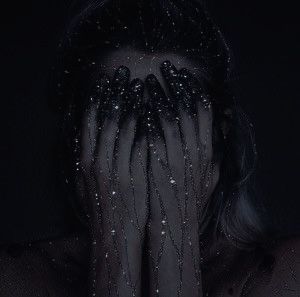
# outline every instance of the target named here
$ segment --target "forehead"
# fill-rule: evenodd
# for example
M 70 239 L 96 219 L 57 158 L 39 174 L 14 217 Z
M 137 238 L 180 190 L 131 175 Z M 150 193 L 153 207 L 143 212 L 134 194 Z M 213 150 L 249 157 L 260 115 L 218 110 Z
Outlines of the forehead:
M 196 73 L 198 69 L 196 68 L 194 63 L 182 56 L 174 53 L 148 53 L 137 50 L 131 47 L 127 47 L 111 51 L 102 56 L 99 62 L 100 62 L 101 72 L 108 74 L 111 78 L 118 67 L 122 65 L 128 67 L 131 73 L 131 79 L 138 78 L 144 80 L 150 74 L 154 74 L 164 86 L 164 81 L 161 74 L 160 70 L 160 66 L 163 61 L 169 60 L 178 70 L 184 67 L 189 69 L 191 72 Z

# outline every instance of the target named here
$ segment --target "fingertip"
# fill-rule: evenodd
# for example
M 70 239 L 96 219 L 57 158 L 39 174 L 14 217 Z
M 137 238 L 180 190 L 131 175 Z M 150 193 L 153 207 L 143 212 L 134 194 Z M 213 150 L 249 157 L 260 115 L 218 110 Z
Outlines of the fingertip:
M 151 74 L 146 77 L 146 85 L 148 92 L 150 96 L 150 102 L 153 104 L 160 102 L 164 100 L 165 100 L 165 94 L 163 88 L 162 88 L 160 83 L 155 75 Z
M 113 88 L 114 88 L 116 92 L 121 92 L 127 85 L 129 81 L 130 77 L 130 71 L 128 67 L 121 65 L 116 71 L 114 75 L 113 84 Z
M 172 65 L 172 63 L 168 60 L 166 60 L 161 63 L 161 68 L 163 69 L 167 69 L 171 67 Z
M 123 65 L 121 65 L 116 71 L 116 76 L 123 77 L 129 77 L 130 73 L 130 72 L 129 68 Z
M 159 83 L 155 75 L 154 74 L 151 74 L 147 75 L 147 76 L 145 81 L 147 85 L 151 85 L 152 86 Z
M 177 76 L 178 72 L 177 68 L 168 60 L 167 60 L 162 63 L 160 68 L 163 75 L 163 76 L 167 79 L 173 78 Z
M 141 79 L 137 78 L 136 78 L 131 82 L 130 87 L 130 91 L 133 93 L 142 93 L 144 90 L 144 83 Z
M 130 97 L 128 101 L 129 107 L 132 106 L 133 109 L 139 113 L 141 112 L 141 109 L 143 104 L 144 86 L 144 82 L 140 79 L 136 78 L 131 82 L 129 90 L 129 95 Z

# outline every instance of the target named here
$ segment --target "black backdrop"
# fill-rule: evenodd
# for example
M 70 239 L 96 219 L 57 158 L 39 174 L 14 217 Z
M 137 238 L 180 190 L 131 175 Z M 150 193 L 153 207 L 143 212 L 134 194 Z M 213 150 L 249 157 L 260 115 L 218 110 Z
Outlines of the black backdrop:
M 32 0 L 13 4 L 1 11 L 8 18 L 2 19 L 1 34 L 1 80 L 3 84 L 1 92 L 1 168 L 0 242 L 32 239 L 55 236 L 76 227 L 76 221 L 65 198 L 65 194 L 60 190 L 55 172 L 55 148 L 58 129 L 55 115 L 50 112 L 46 102 L 46 92 L 47 72 L 53 60 L 56 45 L 62 29 L 67 21 L 67 13 L 72 0 Z M 290 6 L 267 1 L 210 0 L 208 5 L 213 15 L 220 25 L 232 49 L 236 68 L 235 75 L 241 102 L 251 118 L 256 129 L 257 145 L 259 154 L 258 175 L 260 182 L 260 190 L 276 234 L 282 235 L 298 234 L 300 230 L 298 182 L 299 156 L 298 132 L 299 94 L 299 70 L 300 36 L 299 19 L 294 8 Z

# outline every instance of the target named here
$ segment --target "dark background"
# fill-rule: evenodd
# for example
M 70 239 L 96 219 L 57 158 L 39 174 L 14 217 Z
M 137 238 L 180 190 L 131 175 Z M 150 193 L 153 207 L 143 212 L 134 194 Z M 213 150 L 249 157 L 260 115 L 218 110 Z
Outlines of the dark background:
M 53 61 L 56 47 L 61 31 L 68 20 L 67 16 L 71 1 L 54 0 L 24 1 L 2 10 L 6 18 L 2 17 L 1 36 L 1 78 L 2 84 L 1 99 L 1 163 L 2 167 L 0 217 L 0 243 L 48 237 L 52 237 L 76 227 L 76 223 L 66 199 L 65 193 L 59 190 L 57 177 L 53 174 L 57 165 L 54 158 L 58 131 L 57 117 L 49 111 L 46 100 L 47 73 Z M 281 237 L 300 233 L 300 218 L 298 214 L 300 208 L 299 185 L 299 152 L 300 146 L 298 142 L 299 128 L 298 116 L 299 112 L 299 78 L 300 28 L 296 9 L 286 2 L 284 4 L 265 1 L 210 0 L 208 5 L 212 14 L 219 24 L 233 52 L 236 70 L 234 78 L 239 86 L 237 92 L 240 96 L 240 100 L 255 125 L 259 160 L 257 173 L 260 183 L 260 191 L 263 197 L 265 206 L 270 215 L 269 221 L 274 227 L 274 232 Z

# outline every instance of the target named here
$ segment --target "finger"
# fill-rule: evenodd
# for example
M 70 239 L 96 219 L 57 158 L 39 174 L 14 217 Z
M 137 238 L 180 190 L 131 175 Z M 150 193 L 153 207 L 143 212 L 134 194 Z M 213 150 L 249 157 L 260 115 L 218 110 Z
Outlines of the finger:
M 122 190 L 122 198 L 118 197 L 118 199 L 124 199 L 124 204 L 128 205 L 128 217 L 127 214 L 127 209 L 121 208 L 124 224 L 124 232 L 127 238 L 127 251 L 125 255 L 124 249 L 121 256 L 124 264 L 128 261 L 130 265 L 129 271 L 131 280 L 137 285 L 136 289 L 138 293 L 141 288 L 140 279 L 140 275 L 142 267 L 142 257 L 143 245 L 145 238 L 145 228 L 148 217 L 149 208 L 148 205 L 148 182 L 146 170 L 147 162 L 147 154 L 148 148 L 145 135 L 141 136 L 135 138 L 131 148 L 129 162 L 126 166 L 126 171 L 120 171 L 120 175 L 122 174 L 123 183 Z
M 130 76 L 130 72 L 128 68 L 124 66 L 120 66 L 116 71 L 114 77 L 112 81 L 112 86 L 111 103 L 111 109 L 112 115 L 116 116 L 117 115 L 119 114 L 122 106 L 121 105 L 125 102 L 121 100 L 125 97 L 125 93 L 128 87 Z
M 135 142 L 131 150 L 131 153 L 129 167 L 129 172 L 131 188 L 134 199 L 134 210 L 138 228 L 143 238 L 144 228 L 149 215 L 148 194 L 148 180 L 147 173 L 148 151 L 148 144 L 146 135 L 144 127 L 140 119 L 137 123 L 137 130 L 135 138 Z
M 170 169 L 170 175 L 172 175 L 172 178 L 177 181 L 180 186 L 182 182 L 181 178 L 181 171 L 184 166 L 184 157 L 182 149 L 182 145 L 179 127 L 177 122 L 178 118 L 175 110 L 168 97 L 166 97 L 162 88 L 156 77 L 153 75 L 149 75 L 146 80 L 146 84 L 148 88 L 150 96 L 150 103 L 152 111 L 153 124 L 160 123 L 160 129 L 162 130 L 163 140 L 166 146 L 167 158 L 166 162 L 167 162 Z
M 87 106 L 83 115 L 82 132 L 83 130 L 82 137 L 83 147 L 86 156 L 85 161 L 90 160 L 91 163 L 94 160 L 96 151 L 97 143 L 99 139 L 99 132 L 103 123 L 103 120 L 108 112 L 109 104 L 108 96 L 110 92 L 110 78 L 105 75 L 101 75 L 97 81 L 95 82 L 89 98 L 89 103 Z
M 173 112 L 173 108 L 169 97 L 167 97 L 161 85 L 157 79 L 155 75 L 151 74 L 146 77 L 146 85 L 148 92 L 150 96 L 150 104 L 152 109 L 157 111 L 161 116 L 167 120 L 172 121 L 174 121 L 175 118 Z
M 122 66 L 116 71 L 110 86 L 110 89 L 107 95 L 105 108 L 99 107 L 99 117 L 102 117 L 97 148 L 96 177 L 98 178 L 99 202 L 102 222 L 101 225 L 103 238 L 101 238 L 102 244 L 97 246 L 102 250 L 98 252 L 102 255 L 101 260 L 97 264 L 98 278 L 104 277 L 106 269 L 103 269 L 104 265 L 108 265 L 112 276 L 114 276 L 112 283 L 119 283 L 119 286 L 127 290 L 124 279 L 129 277 L 119 273 L 119 263 L 126 264 L 123 260 L 123 249 L 126 244 L 123 239 L 123 233 L 127 223 L 123 221 L 120 210 L 121 204 L 121 197 L 118 185 L 118 174 L 113 167 L 113 160 L 118 158 L 119 154 L 118 141 L 120 134 L 120 120 L 122 113 L 122 108 L 125 104 L 126 95 L 126 91 L 130 74 L 128 68 Z M 99 290 L 106 292 L 104 287 L 99 283 Z M 117 277 L 119 274 L 120 278 Z
M 110 79 L 107 75 L 103 74 L 100 74 L 100 76 L 96 78 L 96 79 L 92 86 L 88 100 L 90 102 L 95 103 L 98 105 L 101 103 L 103 103 L 103 94 L 107 92 L 110 85 Z
M 161 70 L 164 77 L 175 102 L 179 120 L 178 122 L 181 132 L 181 139 L 183 151 L 189 169 L 189 173 L 195 178 L 197 175 L 196 168 L 199 162 L 197 151 L 197 123 L 194 119 L 195 112 L 194 109 L 194 100 L 190 100 L 189 95 L 184 86 L 180 78 L 181 72 L 178 72 L 175 66 L 169 61 L 166 61 L 161 65 Z
M 194 95 L 199 90 L 195 87 L 198 85 L 191 84 L 191 83 L 186 73 L 187 70 L 188 69 L 184 68 L 178 71 L 178 77 L 181 83 L 181 92 L 182 96 L 180 102 L 182 108 L 195 112 L 195 100 L 196 102 Z
M 89 211 L 88 204 L 88 196 L 89 190 L 87 186 L 86 181 L 84 174 L 84 168 L 81 161 L 81 141 L 80 143 L 81 135 L 81 131 L 77 131 L 74 138 L 72 140 L 72 154 L 70 158 L 71 165 L 69 175 L 65 182 L 70 186 L 70 190 L 73 194 L 70 200 L 76 215 L 83 224 L 87 225 L 88 222 L 87 215 Z
M 120 66 L 115 72 L 114 77 L 112 83 L 112 89 L 113 93 L 118 94 L 120 94 L 124 92 L 128 85 L 130 76 L 130 70 L 125 66 Z
M 186 86 L 184 86 L 181 80 L 179 75 L 178 75 L 172 79 L 173 87 L 176 92 L 177 99 L 176 104 L 177 118 L 177 122 L 180 130 L 181 148 L 183 152 L 185 158 L 186 166 L 188 166 L 189 174 L 192 174 L 195 178 L 196 171 L 196 167 L 199 166 L 199 161 L 197 149 L 198 146 L 197 141 L 198 130 L 197 119 L 195 110 L 194 105 L 194 101 L 191 97 Z M 170 66 L 168 72 L 170 72 L 171 67 Z
M 99 197 L 99 190 L 97 187 L 97 183 L 96 179 L 99 172 L 99 164 L 96 159 L 98 156 L 98 149 L 100 140 L 101 130 L 104 124 L 104 119 L 106 118 L 109 111 L 110 103 L 109 96 L 111 92 L 111 82 L 109 77 L 105 75 L 101 75 L 94 85 L 89 100 L 89 104 L 84 113 L 81 134 L 80 152 L 81 154 L 79 164 L 80 164 L 82 173 L 81 174 L 84 178 L 82 182 L 85 186 L 86 190 L 85 191 L 86 194 L 83 202 L 88 205 L 86 213 L 95 226 L 97 225 L 96 221 L 98 220 L 97 210 L 98 206 L 97 205 Z
M 119 288 L 124 287 L 123 293 L 128 291 L 128 286 L 137 285 L 136 289 L 138 292 L 141 288 L 139 281 L 139 277 L 141 272 L 143 232 L 146 221 L 147 178 L 142 178 L 145 173 L 145 169 L 147 157 L 147 145 L 145 137 L 145 131 L 138 129 L 139 116 L 143 92 L 143 85 L 140 80 L 135 80 L 130 85 L 127 98 L 133 108 L 129 110 L 122 109 L 121 120 L 118 125 L 119 133 L 114 146 L 114 150 L 112 166 L 112 176 L 111 180 L 113 187 L 112 189 L 114 193 L 113 198 L 116 208 L 111 220 L 116 220 L 115 231 L 115 240 L 118 244 L 119 253 L 116 261 L 120 263 L 127 268 L 126 274 L 121 274 L 117 277 L 116 282 Z M 124 278 L 128 280 L 128 284 L 124 283 Z M 116 269 L 112 274 L 118 275 Z M 127 267 L 128 261 L 131 267 Z M 144 136 L 140 135 L 142 131 Z
M 213 173 L 214 169 L 213 164 L 211 163 L 213 151 L 212 146 L 212 138 L 213 121 L 210 101 L 206 99 L 203 88 L 200 83 L 186 68 L 180 70 L 180 75 L 186 95 L 183 102 L 184 108 L 181 109 L 180 114 L 183 132 L 186 137 L 187 146 L 192 163 L 190 184 L 189 185 L 191 193 L 194 193 L 196 200 L 196 205 L 189 203 L 189 213 L 193 213 L 196 206 L 196 208 L 199 216 L 202 216 L 208 202 L 208 197 L 210 196 L 218 178 L 214 178 L 218 175 Z M 188 116 L 189 107 L 190 102 L 194 102 L 196 109 L 196 114 L 192 113 L 193 117 Z M 196 138 L 192 137 L 190 131 L 194 131 Z M 198 151 L 194 151 L 196 147 Z
M 181 76 L 185 76 L 185 69 L 178 72 L 174 66 L 168 61 L 162 65 L 162 72 L 172 93 L 176 99 L 176 105 L 178 112 L 178 124 L 180 128 L 180 133 L 185 163 L 184 167 L 186 171 L 186 185 L 189 195 L 188 204 L 188 208 L 194 210 L 194 214 L 196 209 L 200 211 L 201 206 L 198 205 L 200 194 L 198 186 L 201 174 L 201 169 L 206 166 L 201 161 L 200 155 L 198 151 L 200 150 L 198 144 L 198 123 L 196 109 L 196 98 L 193 96 L 196 95 L 195 90 L 200 91 L 200 85 L 189 76 L 189 81 L 182 81 Z M 189 83 L 188 88 L 185 84 Z M 195 217 L 193 221 L 196 221 Z
M 190 164 L 189 163 L 190 170 L 192 170 L 192 166 L 197 164 L 197 120 L 194 120 L 195 113 L 195 102 L 188 91 L 182 81 L 182 76 L 184 76 L 184 70 L 178 71 L 174 65 L 168 61 L 166 61 L 161 65 L 161 70 L 164 77 L 176 103 L 176 108 L 178 112 L 179 124 L 181 131 L 181 136 L 183 144 L 184 154 L 188 157 Z
M 195 100 L 196 102 L 201 101 L 205 109 L 209 108 L 210 103 L 211 103 L 207 95 L 205 97 L 205 90 L 203 84 L 200 80 L 198 80 L 196 76 L 191 73 L 188 69 L 184 68 L 182 68 L 179 72 L 179 77 L 183 84 L 183 88 L 185 93 L 188 95 L 187 98 L 190 98 L 191 102 L 186 102 L 186 104 L 188 104 L 192 103 L 192 100 Z
M 201 82 L 186 68 L 183 68 L 179 70 L 179 76 L 183 83 L 185 83 L 188 87 L 192 95 L 193 94 L 200 93 L 202 88 Z
M 182 186 L 188 194 L 188 198 L 186 201 L 186 206 L 190 209 L 192 209 L 195 215 L 197 212 L 197 189 L 196 184 L 199 177 L 199 172 L 200 165 L 197 148 L 197 120 L 195 117 L 195 102 L 187 91 L 183 84 L 180 76 L 181 74 L 168 60 L 161 65 L 161 70 L 164 77 L 175 102 L 176 108 L 178 115 L 178 123 L 180 131 L 182 153 L 184 157 L 184 165 L 182 164 L 181 176 L 184 177 L 184 185 Z M 197 219 L 193 216 L 189 216 L 190 221 L 194 223 L 194 229 L 197 229 Z
M 201 193 L 198 190 L 198 186 L 201 174 L 201 170 L 204 166 L 201 162 L 198 143 L 198 122 L 196 110 L 196 99 L 194 96 L 196 92 L 200 92 L 201 87 L 194 77 L 192 79 L 191 75 L 187 76 L 185 68 L 177 72 L 176 68 L 168 61 L 162 65 L 162 71 L 165 78 L 177 100 L 176 105 L 178 113 L 178 124 L 180 128 L 180 134 L 185 162 L 186 174 L 186 186 L 189 194 L 188 205 L 189 209 L 192 209 L 196 213 L 195 209 L 199 209 L 199 205 L 197 205 Z M 193 221 L 196 221 L 195 217 Z
M 183 90 L 181 81 L 178 79 L 179 73 L 175 66 L 169 61 L 164 61 L 160 67 L 162 75 L 165 81 L 171 96 L 172 103 L 176 105 L 177 105 L 179 100 L 181 100 L 182 96 L 182 92 Z
M 211 101 L 208 95 L 204 91 L 203 85 L 201 83 L 190 71 L 185 68 L 180 70 L 180 77 L 182 81 L 185 91 L 187 100 L 190 100 L 195 102 L 197 122 L 198 122 L 197 128 L 198 146 L 198 151 L 201 151 L 203 156 L 200 158 L 210 159 L 212 156 L 212 133 L 213 115 Z M 186 103 L 189 104 L 189 102 Z
M 180 198 L 181 192 L 178 194 L 178 186 L 180 182 L 176 183 L 176 180 L 179 175 L 175 174 L 170 165 L 170 160 L 171 156 L 166 145 L 166 141 L 158 113 L 150 108 L 147 117 L 149 141 L 149 164 L 148 175 L 150 190 L 150 197 L 149 201 L 151 218 L 151 241 L 154 241 L 153 248 L 153 256 L 155 259 L 159 259 L 160 247 L 159 243 L 166 235 L 166 230 L 173 239 L 174 249 L 178 252 L 180 248 L 181 236 L 176 230 L 182 221 L 183 213 L 183 202 Z M 163 222 L 168 221 L 167 226 Z
M 107 97 L 106 102 L 107 108 L 103 114 L 100 106 L 99 110 L 100 114 L 99 117 L 102 118 L 101 125 L 99 128 L 99 132 L 97 146 L 97 155 L 99 158 L 99 164 L 106 173 L 107 175 L 112 174 L 112 162 L 115 152 L 115 148 L 116 140 L 119 136 L 119 125 L 120 117 L 122 112 L 122 108 L 124 105 L 128 83 L 130 75 L 130 72 L 128 68 L 121 65 L 116 71 L 113 79 L 111 85 L 111 89 Z
M 121 66 L 116 71 L 113 79 L 111 83 L 105 76 L 102 82 L 103 86 L 102 98 L 100 98 L 100 103 L 98 107 L 98 137 L 96 146 L 97 168 L 102 171 L 104 176 L 110 177 L 112 173 L 112 162 L 115 149 L 115 142 L 118 137 L 119 131 L 118 127 L 122 108 L 121 108 L 124 103 L 126 87 L 131 73 L 127 67 Z
M 143 83 L 139 80 L 134 80 L 131 84 L 128 93 L 128 101 L 130 101 L 131 106 L 130 111 L 126 111 L 126 115 L 122 115 L 122 119 L 119 123 L 119 136 L 116 140 L 114 157 L 112 166 L 118 181 L 118 188 L 123 190 L 119 191 L 122 199 L 124 200 L 124 204 L 128 206 L 127 212 L 137 227 L 137 222 L 134 210 L 134 202 L 132 198 L 132 188 L 130 176 L 130 165 L 134 146 L 136 145 L 136 139 L 146 132 L 138 130 L 137 124 L 141 111 L 142 103 Z M 142 199 L 145 197 L 139 197 Z
M 150 189 L 149 194 L 150 218 L 148 226 L 148 237 L 149 247 L 151 251 L 150 256 L 150 267 L 153 278 L 153 286 L 152 290 L 159 288 L 159 292 L 164 292 L 164 284 L 158 285 L 157 279 L 163 280 L 162 283 L 168 280 L 172 279 L 176 281 L 170 289 L 173 293 L 177 292 L 178 286 L 180 279 L 181 263 L 179 261 L 182 250 L 183 234 L 183 205 L 180 203 L 184 200 L 179 198 L 175 180 L 170 172 L 168 164 L 168 154 L 162 129 L 155 116 L 150 124 L 149 137 L 149 146 L 150 150 L 148 176 L 149 185 Z M 163 271 L 167 271 L 167 275 L 160 275 L 160 267 L 163 267 Z M 151 112 L 152 116 L 156 112 Z
M 127 98 L 126 103 L 126 107 L 122 111 L 126 114 L 131 112 L 135 115 L 139 115 L 142 111 L 143 105 L 144 98 L 143 100 L 144 92 L 144 84 L 142 80 L 138 79 L 134 79 L 130 84 L 129 86 Z
M 108 109 L 108 96 L 110 89 L 110 79 L 105 75 L 101 75 L 99 79 L 94 83 L 89 98 L 88 103 L 84 111 L 82 121 L 82 132 L 81 137 L 82 158 L 82 162 L 87 165 L 94 161 L 95 150 L 98 138 L 99 126 L 101 126 L 104 117 Z
M 96 104 L 98 109 L 98 113 L 104 114 L 104 113 L 108 112 L 109 100 L 108 100 L 110 92 L 111 92 L 111 79 L 106 75 L 101 75 L 101 76 L 95 87 L 95 90 L 91 98 Z M 101 120 L 100 117 L 99 120 Z
M 81 154 L 80 158 L 83 166 L 88 167 L 92 164 L 94 156 L 95 145 L 96 141 L 97 129 L 97 109 L 96 104 L 92 103 L 86 108 L 86 109 L 84 113 L 82 121 L 81 146 Z

